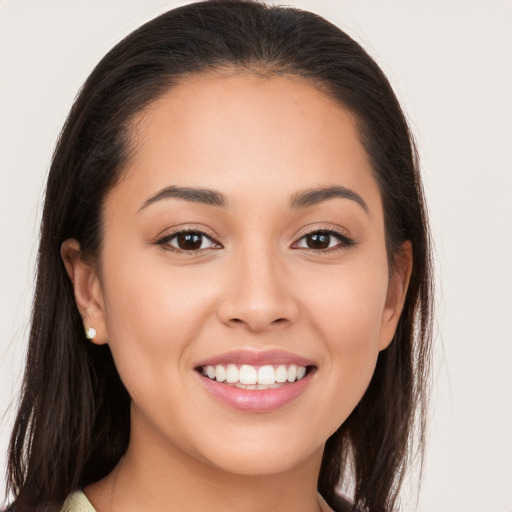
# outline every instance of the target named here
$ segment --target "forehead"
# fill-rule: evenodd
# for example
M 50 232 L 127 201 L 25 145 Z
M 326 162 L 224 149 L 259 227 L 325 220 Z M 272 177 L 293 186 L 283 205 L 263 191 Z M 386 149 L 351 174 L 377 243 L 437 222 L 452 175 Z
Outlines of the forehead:
M 366 153 L 359 139 L 355 116 L 337 101 L 324 93 L 307 80 L 293 76 L 227 71 L 187 77 L 140 113 L 133 123 L 132 138 L 133 152 L 121 182 L 131 181 L 132 189 L 142 196 L 169 185 L 192 186 L 199 184 L 204 188 L 220 189 L 226 196 L 243 199 L 244 191 L 250 194 L 256 192 L 269 196 L 281 194 L 288 197 L 298 189 L 316 186 L 340 184 L 356 190 L 368 189 L 380 199 Z

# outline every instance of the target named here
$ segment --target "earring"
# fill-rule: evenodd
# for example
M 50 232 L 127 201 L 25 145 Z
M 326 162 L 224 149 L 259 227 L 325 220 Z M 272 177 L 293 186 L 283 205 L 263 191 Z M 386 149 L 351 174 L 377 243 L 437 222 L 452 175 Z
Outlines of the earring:
M 92 340 L 95 338 L 96 334 L 96 329 L 92 327 L 90 327 L 85 329 L 85 334 L 87 338 L 87 339 Z

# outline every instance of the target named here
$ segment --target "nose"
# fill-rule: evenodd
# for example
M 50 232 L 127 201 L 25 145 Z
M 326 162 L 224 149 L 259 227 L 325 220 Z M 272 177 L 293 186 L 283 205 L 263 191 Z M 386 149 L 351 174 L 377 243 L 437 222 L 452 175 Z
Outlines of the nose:
M 295 323 L 299 317 L 299 309 L 298 304 L 291 292 L 292 279 L 283 262 L 271 250 L 247 251 L 235 258 L 231 267 L 222 299 L 218 308 L 218 316 L 223 323 L 230 326 L 240 325 L 253 332 L 263 332 L 281 326 L 285 326 Z

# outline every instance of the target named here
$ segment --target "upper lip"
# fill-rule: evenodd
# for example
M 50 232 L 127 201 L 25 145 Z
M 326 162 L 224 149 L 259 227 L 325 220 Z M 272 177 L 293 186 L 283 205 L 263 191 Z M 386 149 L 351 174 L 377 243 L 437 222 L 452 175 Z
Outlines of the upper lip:
M 236 350 L 208 358 L 199 362 L 196 366 L 196 368 L 207 366 L 223 365 L 230 364 L 246 364 L 254 366 L 273 365 L 278 365 L 282 364 L 289 365 L 293 364 L 297 366 L 314 366 L 314 361 L 283 350 L 268 350 L 264 351 L 244 350 Z

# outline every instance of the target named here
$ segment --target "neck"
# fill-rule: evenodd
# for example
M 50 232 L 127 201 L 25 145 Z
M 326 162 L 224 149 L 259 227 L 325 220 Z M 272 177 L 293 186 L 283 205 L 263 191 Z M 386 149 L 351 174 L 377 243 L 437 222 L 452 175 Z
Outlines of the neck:
M 85 492 L 97 512 L 133 512 L 143 510 L 194 512 L 201 510 L 212 512 L 224 512 L 228 510 L 238 510 L 246 512 L 288 512 L 292 510 L 298 512 L 318 512 L 317 480 L 320 468 L 322 453 L 321 449 L 288 470 L 271 474 L 238 474 L 226 471 L 158 440 L 147 438 L 147 431 L 143 439 L 132 430 L 132 437 L 126 454 L 113 471 L 104 479 L 85 488 Z

